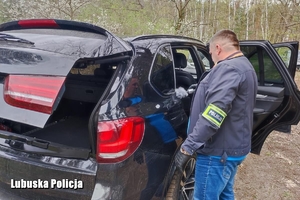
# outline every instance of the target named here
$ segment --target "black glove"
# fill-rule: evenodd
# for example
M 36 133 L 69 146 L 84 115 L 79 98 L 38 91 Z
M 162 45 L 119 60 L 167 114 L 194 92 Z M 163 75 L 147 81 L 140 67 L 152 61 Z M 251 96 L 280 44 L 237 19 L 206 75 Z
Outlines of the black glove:
M 180 170 L 182 173 L 183 171 L 183 170 L 187 162 L 192 156 L 193 155 L 188 155 L 181 152 L 181 150 L 180 150 L 176 153 L 175 158 L 175 160 L 174 160 L 176 168 Z

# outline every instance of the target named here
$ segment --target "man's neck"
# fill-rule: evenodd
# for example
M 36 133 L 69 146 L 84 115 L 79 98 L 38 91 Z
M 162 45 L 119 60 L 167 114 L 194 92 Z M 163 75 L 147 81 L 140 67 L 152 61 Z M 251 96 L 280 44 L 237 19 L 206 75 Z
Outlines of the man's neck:
M 227 59 L 228 58 L 234 55 L 235 54 L 241 52 L 238 50 L 232 50 L 234 51 L 224 52 L 225 53 L 221 56 L 221 60 Z
M 219 60 L 218 63 L 221 61 L 228 59 L 229 59 L 236 56 L 236 55 L 241 56 L 238 54 L 242 54 L 240 50 L 233 50 L 235 51 L 226 52 L 225 54 L 225 52 L 221 55 Z

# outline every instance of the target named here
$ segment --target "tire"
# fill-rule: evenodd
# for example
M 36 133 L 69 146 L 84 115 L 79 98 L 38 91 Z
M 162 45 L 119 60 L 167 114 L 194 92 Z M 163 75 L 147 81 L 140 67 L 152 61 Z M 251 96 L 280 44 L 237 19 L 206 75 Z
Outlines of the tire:
M 193 157 L 189 160 L 188 160 L 183 172 L 183 173 L 177 169 L 175 171 L 172 178 L 168 189 L 167 192 L 165 200 L 191 200 L 193 199 L 194 187 L 194 183 L 195 165 L 196 161 L 194 157 Z

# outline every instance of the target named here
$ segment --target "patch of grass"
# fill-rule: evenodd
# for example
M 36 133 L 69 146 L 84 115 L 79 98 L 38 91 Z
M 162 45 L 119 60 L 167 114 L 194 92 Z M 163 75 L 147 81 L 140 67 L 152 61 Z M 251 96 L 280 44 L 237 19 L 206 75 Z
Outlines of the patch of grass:
M 293 194 L 289 191 L 284 191 L 283 194 L 282 194 L 284 199 L 293 199 Z
M 265 156 L 266 155 L 267 156 L 271 156 L 272 154 L 270 151 L 266 152 Z

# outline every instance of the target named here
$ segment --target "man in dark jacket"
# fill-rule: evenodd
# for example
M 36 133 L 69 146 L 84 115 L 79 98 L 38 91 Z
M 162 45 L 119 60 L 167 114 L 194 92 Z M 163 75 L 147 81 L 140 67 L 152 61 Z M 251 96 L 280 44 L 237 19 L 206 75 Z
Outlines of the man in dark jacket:
M 242 162 L 250 151 L 251 147 L 251 138 L 253 122 L 253 112 L 257 90 L 257 77 L 252 65 L 240 50 L 239 42 L 235 33 L 229 30 L 221 30 L 212 37 L 209 43 L 209 51 L 215 64 L 208 75 L 200 82 L 195 92 L 192 104 L 187 140 L 185 140 L 175 158 L 175 163 L 178 168 L 182 169 L 189 156 L 195 153 L 197 154 L 197 159 L 195 173 L 195 181 L 194 200 L 223 199 L 234 199 L 234 192 L 233 190 L 234 180 L 238 165 Z

